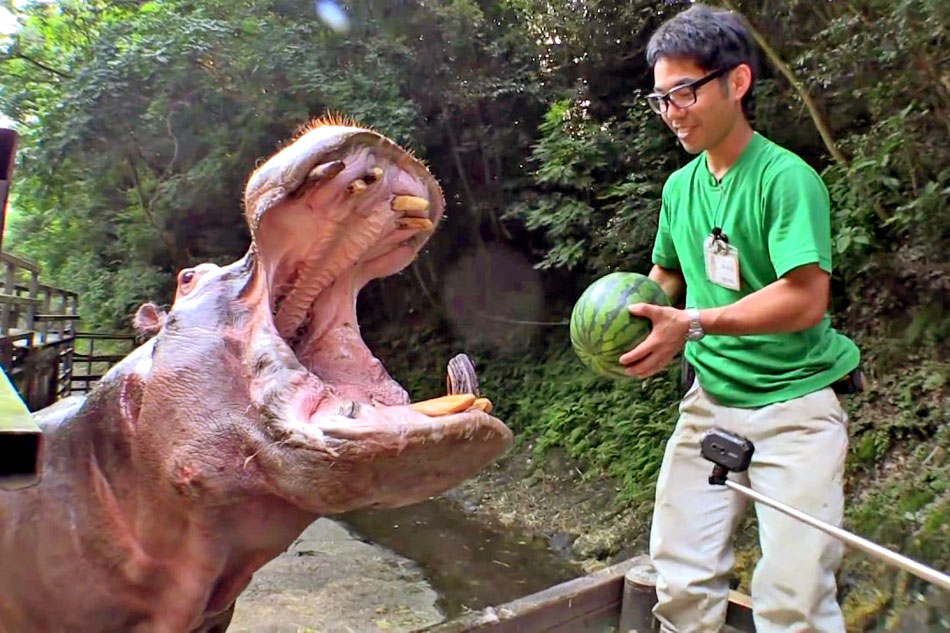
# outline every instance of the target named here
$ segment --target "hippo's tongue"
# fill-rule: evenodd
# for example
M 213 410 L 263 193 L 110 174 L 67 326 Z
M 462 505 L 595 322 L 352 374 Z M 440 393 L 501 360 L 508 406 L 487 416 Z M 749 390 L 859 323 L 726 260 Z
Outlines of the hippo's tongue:
M 404 389 L 389 376 L 382 364 L 372 353 L 364 342 L 358 328 L 349 276 L 340 279 L 320 295 L 320 311 L 315 311 L 306 334 L 296 342 L 294 351 L 301 363 L 330 387 L 340 399 L 368 403 L 379 403 L 387 405 L 401 405 L 409 402 L 409 397 Z

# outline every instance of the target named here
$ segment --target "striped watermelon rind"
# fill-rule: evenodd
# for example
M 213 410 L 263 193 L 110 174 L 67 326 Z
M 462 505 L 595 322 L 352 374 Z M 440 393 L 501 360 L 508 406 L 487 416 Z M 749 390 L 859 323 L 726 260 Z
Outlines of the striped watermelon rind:
M 614 378 L 628 377 L 618 360 L 621 355 L 634 347 L 648 335 L 653 327 L 649 319 L 632 316 L 626 307 L 635 303 L 648 303 L 665 306 L 670 305 L 666 295 L 658 284 L 643 274 L 628 272 L 614 272 L 595 280 L 582 294 L 575 304 L 570 321 L 570 338 L 575 352 L 583 364 L 599 375 Z

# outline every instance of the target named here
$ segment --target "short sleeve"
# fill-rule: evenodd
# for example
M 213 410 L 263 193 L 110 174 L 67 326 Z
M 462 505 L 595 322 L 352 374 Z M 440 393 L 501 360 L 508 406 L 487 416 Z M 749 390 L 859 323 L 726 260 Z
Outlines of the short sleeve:
M 780 278 L 790 271 L 803 265 L 818 264 L 821 269 L 830 274 L 832 269 L 830 222 L 830 202 L 827 189 L 819 175 L 805 163 L 792 163 L 782 167 L 765 183 L 764 220 L 770 258 L 777 278 Z
M 661 207 L 658 220 L 658 226 L 652 256 L 652 263 L 663 268 L 673 270 L 680 270 L 680 265 L 671 231 L 671 207 L 667 190 L 667 186 L 664 186 L 661 198 Z

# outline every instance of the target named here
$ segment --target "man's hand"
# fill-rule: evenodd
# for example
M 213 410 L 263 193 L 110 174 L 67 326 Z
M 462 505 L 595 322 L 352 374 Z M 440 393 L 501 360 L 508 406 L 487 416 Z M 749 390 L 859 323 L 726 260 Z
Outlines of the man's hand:
M 635 316 L 649 318 L 652 323 L 652 330 L 645 340 L 619 358 L 619 363 L 626 365 L 625 374 L 645 378 L 655 374 L 666 368 L 684 347 L 689 326 L 689 320 L 684 310 L 645 303 L 638 303 L 628 307 L 629 312 Z

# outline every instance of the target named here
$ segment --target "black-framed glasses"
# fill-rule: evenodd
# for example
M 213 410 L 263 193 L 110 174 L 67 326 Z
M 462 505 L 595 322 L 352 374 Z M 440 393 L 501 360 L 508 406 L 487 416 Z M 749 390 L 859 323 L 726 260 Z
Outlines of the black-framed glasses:
M 705 76 L 692 82 L 675 87 L 666 94 L 652 93 L 646 96 L 648 106 L 659 115 L 665 113 L 671 103 L 678 108 L 688 108 L 697 102 L 697 90 L 707 83 L 721 76 L 734 67 L 724 67 L 711 72 Z

